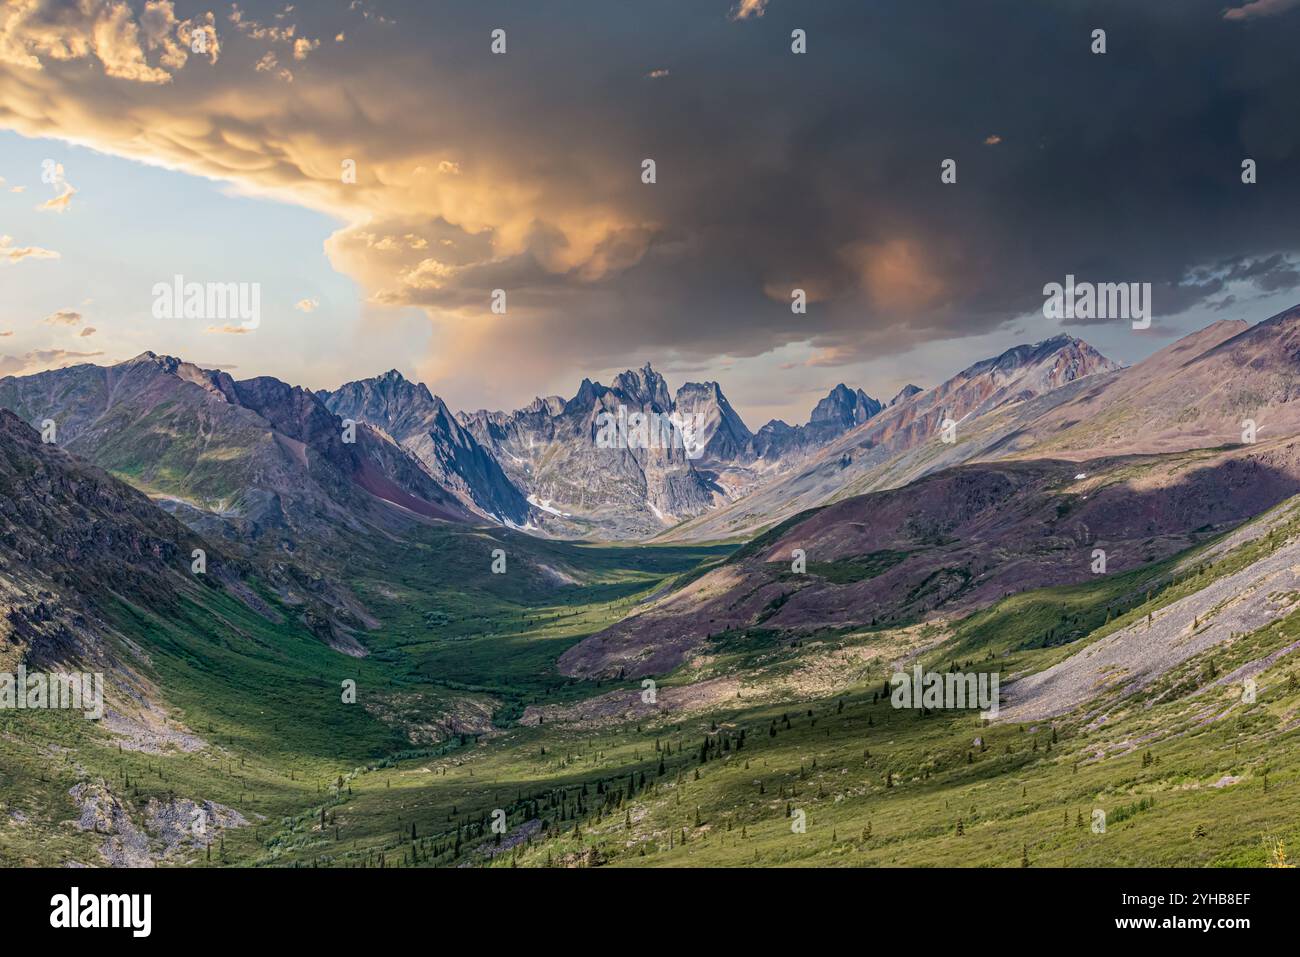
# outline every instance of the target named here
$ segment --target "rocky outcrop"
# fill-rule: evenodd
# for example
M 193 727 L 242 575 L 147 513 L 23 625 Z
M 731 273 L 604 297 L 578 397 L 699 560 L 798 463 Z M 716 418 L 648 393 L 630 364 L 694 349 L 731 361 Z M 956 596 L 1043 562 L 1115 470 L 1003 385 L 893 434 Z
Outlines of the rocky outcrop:
M 533 522 L 549 533 L 570 536 L 618 538 L 645 537 L 712 507 L 714 487 L 695 466 L 693 438 L 675 424 L 683 420 L 662 376 L 648 365 L 619 374 L 609 387 L 585 378 L 572 399 L 542 398 L 513 413 L 481 411 L 460 416 L 460 421 L 496 458 L 513 481 L 526 490 L 537 511 Z M 655 422 L 649 448 L 628 437 L 635 433 L 632 416 L 641 415 Z M 727 420 L 719 405 L 718 422 Z M 620 435 L 619 423 L 628 425 Z
M 816 404 L 807 424 L 802 426 L 790 426 L 781 420 L 773 420 L 761 428 L 751 443 L 752 456 L 770 463 L 780 462 L 789 468 L 794 460 L 805 457 L 821 449 L 828 443 L 879 414 L 885 406 L 860 389 L 852 390 L 842 383 Z
M 673 408 L 695 429 L 688 439 L 688 446 L 700 449 L 699 462 L 703 465 L 737 462 L 749 456 L 753 435 L 725 397 L 717 381 L 701 383 L 687 383 L 679 388 L 674 398 Z
M 452 414 L 442 399 L 432 394 L 425 385 L 411 383 L 394 369 L 378 377 L 348 383 L 333 391 L 316 393 L 328 409 L 340 417 L 369 424 L 389 436 L 418 459 L 437 482 L 457 496 L 463 504 L 486 517 L 521 526 L 528 522 L 530 510 L 525 495 L 507 476 L 497 461 Z

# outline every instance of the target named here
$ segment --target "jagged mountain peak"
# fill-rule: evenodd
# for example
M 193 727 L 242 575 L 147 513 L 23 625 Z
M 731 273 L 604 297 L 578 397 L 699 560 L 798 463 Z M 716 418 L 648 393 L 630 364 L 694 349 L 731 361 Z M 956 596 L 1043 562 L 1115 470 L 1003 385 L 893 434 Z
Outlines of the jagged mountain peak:
M 909 383 L 902 388 L 887 404 L 887 407 L 892 407 L 924 391 L 920 387 Z
M 692 431 L 692 438 L 702 450 L 701 457 L 710 462 L 727 462 L 742 458 L 747 454 L 753 435 L 726 398 L 717 382 L 709 381 L 701 383 L 687 382 L 679 388 L 673 400 L 673 408 L 679 415 L 691 417 L 689 427 Z
M 1095 371 L 1108 371 L 1119 366 L 1085 341 L 1066 334 L 1060 334 L 1035 343 L 1016 345 L 993 357 L 982 360 L 968 367 L 961 374 L 969 379 L 992 372 L 1011 374 L 1061 353 L 1068 353 L 1077 358 L 1085 367 L 1071 378 L 1077 378 Z
M 381 388 L 401 394 L 414 393 L 426 401 L 443 405 L 443 400 L 431 392 L 425 383 L 409 379 L 399 371 L 395 369 L 391 369 L 372 380 Z
M 130 359 L 110 367 L 121 369 L 144 366 L 152 366 L 168 373 L 174 374 L 183 367 L 187 367 L 197 369 L 198 367 L 180 358 L 147 350 Z
M 584 377 L 574 397 L 567 402 L 564 409 L 564 414 L 575 409 L 581 411 L 587 411 L 596 399 L 606 388 L 600 384 Z
M 707 396 L 718 399 L 724 398 L 719 382 L 710 380 L 703 382 L 685 382 L 678 389 L 675 395 L 675 400 L 680 401 L 684 396 L 691 395 Z
M 648 361 L 642 368 L 623 372 L 616 376 L 611 387 L 613 391 L 620 393 L 632 401 L 642 405 L 652 405 L 661 409 L 671 408 L 672 399 L 663 376 L 654 370 Z
M 839 383 L 816 404 L 806 425 L 791 426 L 781 420 L 770 420 L 755 436 L 751 446 L 754 456 L 768 461 L 789 460 L 808 455 L 848 431 L 862 425 L 879 414 L 885 406 L 861 389 L 850 389 L 845 383 Z
M 883 407 L 879 401 L 872 398 L 861 389 L 851 390 L 841 382 L 833 388 L 827 396 L 818 402 L 810 416 L 809 426 L 830 425 L 847 428 L 859 425 L 880 412 Z
M 617 538 L 650 535 L 677 519 L 696 515 L 709 507 L 713 491 L 705 478 L 692 467 L 699 450 L 711 450 L 727 461 L 742 454 L 750 434 L 718 391 L 686 389 L 675 402 L 663 376 L 649 363 L 617 374 L 609 385 L 583 377 L 573 398 L 539 397 L 514 412 L 478 412 L 458 419 L 483 447 L 490 451 L 515 485 L 526 492 L 534 508 L 532 520 L 545 526 Z M 672 415 L 684 401 L 699 417 L 692 416 L 689 425 L 673 423 L 667 427 L 679 441 L 650 440 L 648 445 L 634 445 L 617 438 L 613 445 L 601 445 L 602 415 L 625 423 L 624 413 Z
M 405 414 L 426 412 L 451 417 L 450 412 L 441 398 L 431 392 L 423 382 L 413 382 L 394 368 L 386 372 L 368 379 L 357 380 L 343 384 L 336 389 L 317 393 L 327 404 L 333 400 L 337 405 L 341 401 L 339 397 L 347 396 L 348 404 L 357 404 L 368 409 L 373 418 L 395 419 Z
M 559 396 L 534 397 L 533 401 L 521 411 L 531 414 L 545 413 L 552 416 L 560 414 L 565 406 L 565 400 Z
M 411 382 L 395 369 L 374 378 L 347 383 L 321 396 L 330 412 L 380 429 L 421 462 L 426 471 L 470 507 L 500 520 L 521 524 L 527 521 L 528 508 L 523 495 L 514 487 L 491 454 L 482 447 L 466 424 L 468 417 L 453 415 L 443 400 L 430 392 L 425 384 Z

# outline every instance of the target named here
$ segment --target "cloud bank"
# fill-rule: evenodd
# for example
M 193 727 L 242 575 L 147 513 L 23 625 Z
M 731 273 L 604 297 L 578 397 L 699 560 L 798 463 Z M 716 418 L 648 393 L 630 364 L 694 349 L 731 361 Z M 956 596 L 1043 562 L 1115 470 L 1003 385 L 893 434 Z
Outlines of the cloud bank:
M 1262 0 L 1227 10 L 1211 0 L 1156 0 L 1107 8 L 1108 53 L 1090 53 L 1095 16 L 1075 4 L 859 2 L 772 5 L 758 0 L 668 0 L 649 18 L 631 4 L 578 3 L 572 23 L 525 5 L 507 11 L 425 3 L 191 6 L 184 18 L 168 0 L 16 0 L 0 16 L 0 125 L 190 171 L 332 213 L 345 223 L 324 245 L 334 266 L 358 282 L 373 305 L 423 309 L 435 330 L 428 375 L 528 378 L 655 359 L 703 362 L 758 356 L 801 343 L 814 365 L 835 366 L 994 330 L 1041 309 L 1043 284 L 1065 278 L 1152 282 L 1157 317 L 1216 303 L 1280 282 L 1297 244 L 1292 211 L 1300 197 L 1300 71 L 1286 2 Z M 4 241 L 0 263 L 58 254 Z M 1252 30 L 1240 22 L 1277 14 L 1277 30 Z M 791 29 L 806 30 L 808 53 L 791 53 Z M 1258 162 L 1258 184 L 1241 183 L 1244 158 Z M 508 53 L 492 54 L 491 30 L 505 29 Z M 790 312 L 793 289 L 807 292 L 807 315 Z M 940 182 L 943 160 L 956 160 L 956 183 Z M 507 293 L 505 314 L 490 309 L 496 289 Z M 644 160 L 655 161 L 655 182 L 643 181 Z

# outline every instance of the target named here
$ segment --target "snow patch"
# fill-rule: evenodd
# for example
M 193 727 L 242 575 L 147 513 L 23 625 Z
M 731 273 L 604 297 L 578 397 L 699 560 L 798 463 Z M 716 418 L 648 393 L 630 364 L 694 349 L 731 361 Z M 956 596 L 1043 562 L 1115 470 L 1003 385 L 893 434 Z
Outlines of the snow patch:
M 539 500 L 530 494 L 527 498 L 527 502 L 537 508 L 550 514 L 561 517 L 570 517 L 568 513 L 564 513 L 552 507 L 549 500 Z

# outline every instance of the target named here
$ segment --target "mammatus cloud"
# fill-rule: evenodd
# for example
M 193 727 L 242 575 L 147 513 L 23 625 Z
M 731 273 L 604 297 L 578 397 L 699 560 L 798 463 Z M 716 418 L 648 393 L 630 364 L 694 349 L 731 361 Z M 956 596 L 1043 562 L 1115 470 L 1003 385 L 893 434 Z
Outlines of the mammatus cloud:
M 0 235 L 0 264 L 9 263 L 17 263 L 27 259 L 60 259 L 60 254 L 54 251 L 34 246 L 14 246 L 12 237 L 5 235 Z
M 84 338 L 92 336 L 96 334 L 97 330 L 95 327 L 85 327 L 79 334 L 78 338 Z
M 0 375 L 22 375 L 32 372 L 55 368 L 60 368 L 103 355 L 102 351 L 88 352 L 78 352 L 59 349 L 47 349 L 30 351 L 20 356 L 0 355 Z
M 1300 0 L 1253 0 L 1241 6 L 1225 10 L 1223 14 L 1224 19 L 1238 21 L 1277 15 L 1300 6 Z

